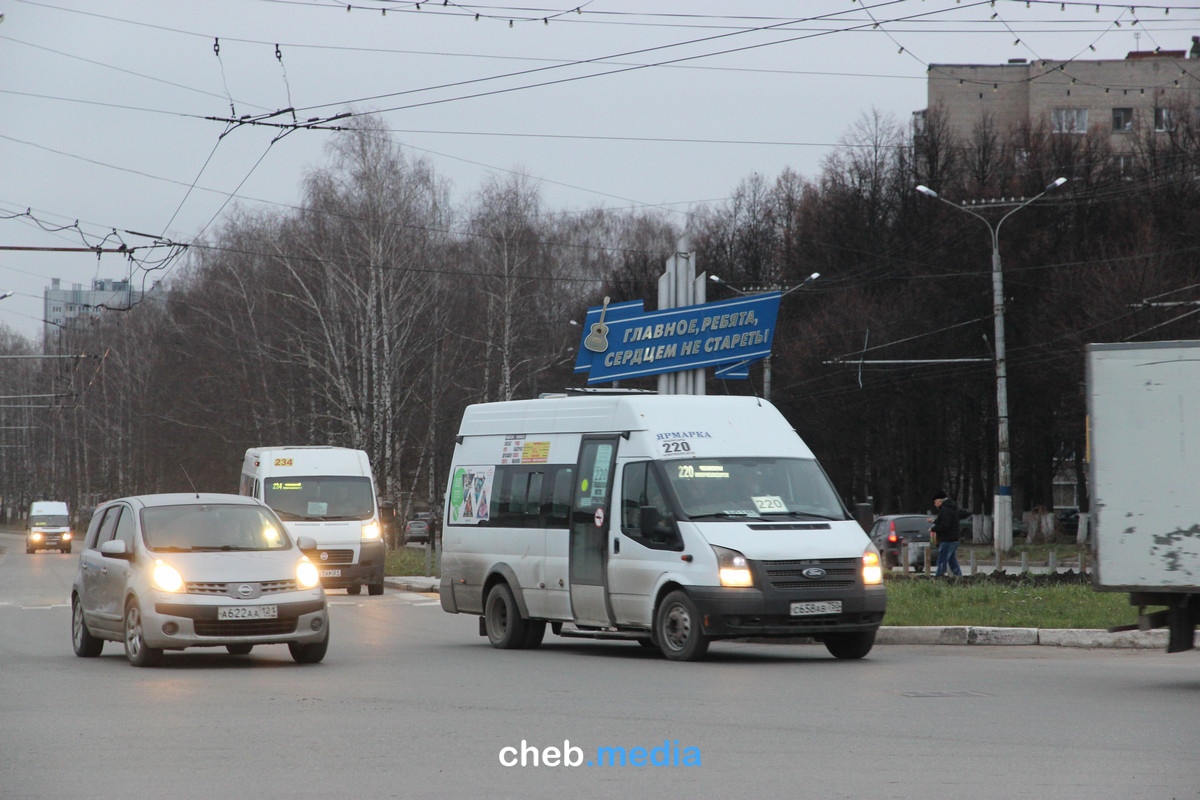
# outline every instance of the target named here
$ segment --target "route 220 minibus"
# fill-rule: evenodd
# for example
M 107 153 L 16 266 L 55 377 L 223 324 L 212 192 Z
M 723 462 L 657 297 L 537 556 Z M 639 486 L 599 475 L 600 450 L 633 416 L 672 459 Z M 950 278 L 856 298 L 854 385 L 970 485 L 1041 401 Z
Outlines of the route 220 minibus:
M 808 447 L 771 403 L 752 397 L 596 393 L 472 405 L 465 410 L 456 441 L 445 506 L 440 594 L 444 611 L 480 615 L 480 631 L 497 649 L 540 646 L 548 623 L 557 635 L 637 640 L 675 660 L 700 660 L 713 640 L 751 637 L 812 638 L 838 658 L 861 658 L 871 650 L 887 604 L 879 553 L 849 513 Z

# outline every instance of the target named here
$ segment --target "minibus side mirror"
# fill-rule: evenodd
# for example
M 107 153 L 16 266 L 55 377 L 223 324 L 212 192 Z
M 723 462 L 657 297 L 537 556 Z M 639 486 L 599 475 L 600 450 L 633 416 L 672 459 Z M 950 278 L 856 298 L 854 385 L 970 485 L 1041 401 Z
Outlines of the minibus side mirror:
M 659 544 L 668 544 L 675 536 L 674 526 L 669 518 L 664 518 L 656 507 L 650 506 L 641 506 L 640 511 L 639 527 L 642 538 L 647 541 Z

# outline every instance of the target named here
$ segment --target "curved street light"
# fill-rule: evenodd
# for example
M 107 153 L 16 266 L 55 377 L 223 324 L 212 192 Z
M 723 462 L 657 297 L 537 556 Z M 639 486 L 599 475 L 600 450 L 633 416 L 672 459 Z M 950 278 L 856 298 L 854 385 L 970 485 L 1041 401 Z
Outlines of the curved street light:
M 1025 200 L 1012 209 L 993 225 L 991 221 L 964 205 L 956 204 L 943 198 L 935 191 L 924 185 L 915 186 L 917 191 L 980 220 L 988 227 L 992 240 L 993 308 L 995 338 L 995 372 L 997 403 L 998 472 L 994 500 L 994 545 L 998 551 L 1009 551 L 1012 546 L 1012 488 L 1007 390 L 1007 378 L 1002 270 L 998 241 L 1000 228 L 1006 220 L 1050 191 L 1067 183 L 1066 177 L 1058 177 L 1038 194 Z
M 755 292 L 745 292 L 733 286 L 714 274 L 709 276 L 709 280 L 724 286 L 737 293 L 744 296 L 750 296 L 770 291 L 781 291 L 780 298 L 797 290 L 820 277 L 820 273 L 814 272 L 799 283 L 785 290 L 780 287 L 768 287 Z M 771 387 L 771 355 L 763 357 L 763 399 L 770 401 Z

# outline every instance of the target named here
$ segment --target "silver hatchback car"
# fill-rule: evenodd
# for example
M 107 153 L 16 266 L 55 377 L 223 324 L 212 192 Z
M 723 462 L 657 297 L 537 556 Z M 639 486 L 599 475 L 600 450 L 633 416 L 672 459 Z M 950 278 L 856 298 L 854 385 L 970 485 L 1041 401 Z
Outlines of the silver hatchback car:
M 128 660 L 135 666 L 157 665 L 165 650 L 222 645 L 231 653 L 241 655 L 262 644 L 287 644 L 295 662 L 316 664 L 325 657 L 330 636 L 327 603 L 316 566 L 300 551 L 317 547 L 304 536 L 293 542 L 275 513 L 256 499 L 238 495 L 196 494 L 148 495 L 115 499 L 96 508 L 87 532 L 71 594 L 73 649 L 81 657 L 98 657 L 106 640 L 123 642 Z

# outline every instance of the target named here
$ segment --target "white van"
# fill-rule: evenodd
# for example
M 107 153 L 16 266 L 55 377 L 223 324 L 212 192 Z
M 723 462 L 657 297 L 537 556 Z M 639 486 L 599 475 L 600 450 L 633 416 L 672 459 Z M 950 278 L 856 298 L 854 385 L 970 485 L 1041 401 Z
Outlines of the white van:
M 633 639 L 659 647 L 672 660 L 703 658 L 710 640 L 746 637 L 813 637 L 838 658 L 862 658 L 872 647 L 887 604 L 879 553 L 845 507 L 807 446 L 773 405 L 758 398 L 605 393 L 472 405 L 464 413 L 453 458 L 444 519 L 440 590 L 444 611 L 481 615 L 480 630 L 498 648 L 538 647 L 548 622 L 559 635 Z
M 38 501 L 31 504 L 26 530 L 26 553 L 32 554 L 39 550 L 54 549 L 62 553 L 72 553 L 72 533 L 70 529 L 68 507 L 66 503 L 55 501 Z
M 317 550 L 305 552 L 317 564 L 324 588 L 345 588 L 351 594 L 359 594 L 364 583 L 371 595 L 383 594 L 386 547 L 382 539 L 375 483 L 367 454 L 360 450 L 326 446 L 253 447 L 246 451 L 241 474 L 240 494 L 258 498 L 275 511 L 295 539 L 306 535 L 317 542 Z

